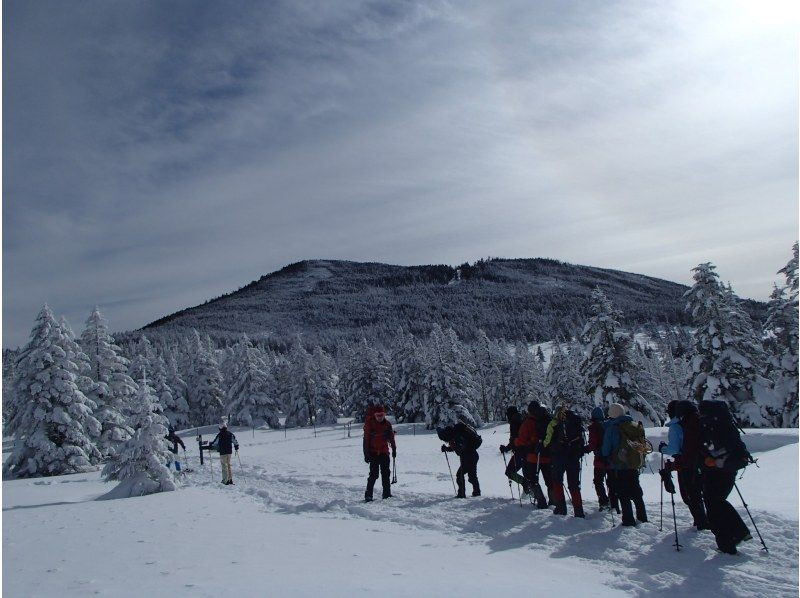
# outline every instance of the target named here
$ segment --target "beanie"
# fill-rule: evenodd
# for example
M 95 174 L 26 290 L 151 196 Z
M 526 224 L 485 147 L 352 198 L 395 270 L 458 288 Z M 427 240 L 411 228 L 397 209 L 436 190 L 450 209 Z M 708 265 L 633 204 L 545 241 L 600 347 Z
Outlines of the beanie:
M 624 415 L 625 411 L 624 407 L 618 403 L 612 403 L 608 408 L 608 414 L 610 418 L 614 419 Z
M 603 408 L 598 406 L 593 409 L 591 413 L 591 419 L 594 420 L 600 420 L 604 419 L 604 413 Z

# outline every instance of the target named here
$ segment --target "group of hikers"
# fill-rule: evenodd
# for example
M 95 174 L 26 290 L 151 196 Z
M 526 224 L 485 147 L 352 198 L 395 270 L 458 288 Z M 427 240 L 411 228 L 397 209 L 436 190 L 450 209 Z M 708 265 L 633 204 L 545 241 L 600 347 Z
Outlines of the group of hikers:
M 585 518 L 581 486 L 581 461 L 584 455 L 593 454 L 593 483 L 601 511 L 612 510 L 621 515 L 621 526 L 632 527 L 649 521 L 638 476 L 653 448 L 646 438 L 641 422 L 635 423 L 622 405 L 616 403 L 592 409 L 587 440 L 582 418 L 563 404 L 552 413 L 536 400 L 528 405 L 524 415 L 513 405 L 506 412 L 510 430 L 509 443 L 499 446 L 504 458 L 510 453 L 505 472 L 511 486 L 516 482 L 521 496 L 526 493 L 538 509 L 552 508 L 555 515 L 567 515 L 567 491 L 575 518 Z M 670 401 L 667 410 L 668 438 L 656 448 L 661 455 L 660 475 L 666 492 L 675 493 L 671 472 L 677 473 L 680 496 L 691 512 L 694 527 L 699 531 L 708 529 L 713 533 L 720 552 L 736 554 L 739 543 L 752 539 L 748 527 L 727 499 L 734 487 L 738 471 L 753 461 L 739 435 L 739 429 L 726 403 L 719 401 L 703 401 L 698 405 L 692 401 Z M 391 497 L 390 456 L 395 459 L 397 451 L 394 432 L 383 407 L 375 406 L 369 409 L 365 419 L 363 445 L 365 462 L 370 466 L 364 499 L 368 502 L 373 501 L 373 489 L 380 473 L 384 500 Z M 470 425 L 461 422 L 437 429 L 444 454 L 453 452 L 461 459 L 456 475 L 456 498 L 466 498 L 465 478 L 471 483 L 473 497 L 482 495 L 477 473 L 481 437 Z

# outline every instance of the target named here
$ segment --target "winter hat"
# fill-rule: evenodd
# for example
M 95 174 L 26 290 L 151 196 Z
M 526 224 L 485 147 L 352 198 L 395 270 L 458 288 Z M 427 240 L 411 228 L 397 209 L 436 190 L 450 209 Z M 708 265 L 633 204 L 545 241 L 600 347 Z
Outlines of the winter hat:
M 534 415 L 538 410 L 540 406 L 540 404 L 538 401 L 534 400 L 529 403 L 527 408 L 527 412 L 532 415 Z
M 602 407 L 597 406 L 592 410 L 591 415 L 591 419 L 594 420 L 603 420 L 604 418 L 604 412 Z
M 378 405 L 375 408 L 373 415 L 378 416 L 385 416 L 385 410 L 383 406 Z
M 621 404 L 617 403 L 612 403 L 608 408 L 608 414 L 609 418 L 614 419 L 623 416 L 625 413 L 625 409 Z
M 666 411 L 669 417 L 671 418 L 675 417 L 676 413 L 676 408 L 678 401 L 676 400 L 672 400 L 668 403 Z
M 512 405 L 506 409 L 506 415 L 509 416 L 518 413 L 518 409 L 516 406 Z

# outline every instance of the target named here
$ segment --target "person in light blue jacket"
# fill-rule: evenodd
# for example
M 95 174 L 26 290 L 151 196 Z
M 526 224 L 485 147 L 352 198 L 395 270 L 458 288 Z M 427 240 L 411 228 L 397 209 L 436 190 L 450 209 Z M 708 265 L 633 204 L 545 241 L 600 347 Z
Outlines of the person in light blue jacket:
M 669 456 L 677 455 L 681 453 L 683 442 L 683 429 L 680 420 L 675 414 L 675 406 L 678 401 L 670 401 L 667 407 L 667 413 L 670 419 L 667 423 L 668 431 L 667 442 L 660 443 L 659 448 L 659 453 Z
M 643 499 L 643 492 L 639 482 L 639 470 L 628 465 L 619 458 L 621 438 L 619 429 L 621 425 L 631 426 L 633 421 L 631 417 L 625 414 L 624 406 L 613 402 L 608 408 L 609 419 L 604 422 L 605 429 L 601 453 L 609 462 L 609 480 L 619 501 L 622 512 L 622 526 L 635 526 L 638 521 L 644 523 L 648 521 L 645 505 Z M 634 520 L 634 506 L 637 514 Z

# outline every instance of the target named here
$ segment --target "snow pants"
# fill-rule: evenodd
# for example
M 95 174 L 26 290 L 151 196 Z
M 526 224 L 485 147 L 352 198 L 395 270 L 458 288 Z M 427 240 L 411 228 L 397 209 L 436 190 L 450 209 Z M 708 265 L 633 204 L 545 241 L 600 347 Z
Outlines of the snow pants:
M 465 497 L 465 474 L 473 488 L 472 496 L 480 496 L 481 492 L 477 475 L 477 466 L 479 458 L 477 451 L 472 450 L 459 455 L 460 461 L 460 465 L 456 474 L 456 479 L 458 490 L 457 496 L 461 497 Z
M 702 481 L 700 474 L 696 467 L 678 470 L 677 476 L 681 497 L 683 501 L 688 507 L 693 517 L 694 526 L 699 530 L 708 529 L 708 520 L 705 507 L 703 500 Z
M 580 458 L 572 456 L 553 456 L 551 459 L 551 484 L 553 499 L 556 505 L 555 514 L 559 514 L 566 515 L 566 502 L 564 490 L 564 475 L 566 472 L 567 480 L 567 484 L 570 494 L 575 516 L 584 517 L 582 499 L 580 491 L 580 475 L 581 471 L 580 462 Z
M 365 499 L 372 500 L 374 486 L 379 474 L 379 469 L 382 483 L 382 497 L 387 498 L 391 496 L 390 483 L 390 456 L 387 452 L 386 454 L 373 454 L 370 456 L 369 467 L 370 467 L 365 494 Z
M 523 451 L 517 451 L 515 450 L 508 462 L 505 472 L 506 477 L 522 486 L 526 493 L 529 491 L 524 469 L 526 463 L 526 459 Z M 521 477 L 518 472 L 521 468 L 524 471 Z
M 707 512 L 709 526 L 715 537 L 718 547 L 724 551 L 732 551 L 741 541 L 751 535 L 748 528 L 734 507 L 726 500 L 735 485 L 736 473 L 717 469 L 704 468 L 702 476 L 702 490 Z
M 594 467 L 593 483 L 598 499 L 600 508 L 609 507 L 613 508 L 619 512 L 618 501 L 611 483 L 610 477 L 608 477 L 608 470 L 604 467 Z M 606 493 L 606 486 L 608 490 Z
M 644 522 L 648 521 L 645 506 L 643 499 L 643 492 L 639 482 L 639 470 L 625 469 L 615 470 L 611 469 L 608 473 L 611 486 L 619 500 L 622 513 L 622 525 L 627 526 L 634 526 L 637 520 Z M 635 508 L 636 516 L 634 520 L 634 509 Z
M 222 482 L 225 483 L 232 481 L 232 475 L 231 462 L 232 454 L 220 454 L 220 461 L 222 472 Z
M 529 462 L 525 462 L 524 473 L 537 504 L 537 508 L 547 508 L 548 505 L 554 504 L 551 493 L 551 466 L 549 462 L 543 463 Z M 539 475 L 540 471 L 547 490 L 547 496 L 546 499 L 539 483 Z

